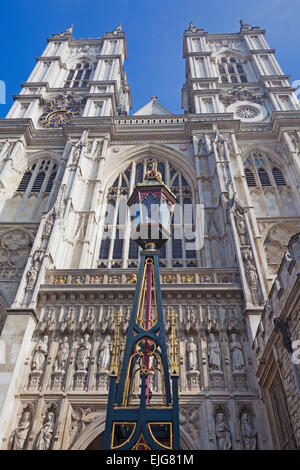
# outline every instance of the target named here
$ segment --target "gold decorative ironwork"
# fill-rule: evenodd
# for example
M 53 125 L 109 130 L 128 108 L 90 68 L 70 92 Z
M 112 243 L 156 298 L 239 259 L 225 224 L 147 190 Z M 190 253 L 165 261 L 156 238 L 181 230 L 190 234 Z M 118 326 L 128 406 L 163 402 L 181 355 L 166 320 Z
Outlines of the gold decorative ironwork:
M 149 169 L 146 172 L 145 176 L 145 180 L 157 179 L 158 180 L 161 182 L 162 182 L 162 176 L 160 172 L 158 171 L 157 166 L 157 162 L 153 161 L 152 161 L 150 165 L 151 165 Z
M 103 283 L 103 276 L 99 276 L 97 275 L 90 278 L 90 283 L 93 284 L 99 284 Z
M 141 434 L 137 442 L 132 448 L 132 450 L 151 450 L 151 449 L 147 443 L 142 433 Z
M 110 368 L 109 375 L 117 377 L 118 376 L 120 357 L 120 323 L 123 316 L 121 312 L 119 311 L 115 316 L 114 314 L 116 327 L 115 330 L 115 335 L 111 363 Z
M 172 422 L 150 422 L 152 423 L 148 423 L 147 427 L 152 438 L 158 445 L 168 450 L 174 449 L 173 448 L 173 442 L 172 438 L 173 434 L 172 429 Z M 152 426 L 157 426 L 162 426 L 169 427 L 169 434 L 170 438 L 169 447 L 156 439 L 152 430 Z
M 170 364 L 170 375 L 173 376 L 179 376 L 179 372 L 178 351 L 178 339 L 176 333 L 176 319 L 178 316 L 173 310 L 172 312 L 168 314 L 168 316 L 171 320 L 171 324 L 170 345 L 171 345 L 170 350 L 171 359 Z
M 136 427 L 136 423 L 134 422 L 113 422 L 112 432 L 111 439 L 111 449 L 117 449 L 122 447 L 129 442 L 135 431 Z M 114 441 L 116 433 L 116 427 L 119 426 L 127 426 L 129 430 L 129 427 L 132 426 L 133 428 L 131 433 L 127 439 L 119 445 L 115 446 L 114 443 Z
M 164 374 L 162 364 L 161 356 L 156 350 L 156 344 L 153 340 L 147 339 L 142 339 L 136 343 L 135 347 L 135 351 L 131 356 L 129 361 L 123 394 L 122 402 L 122 406 L 131 406 L 133 401 L 134 389 L 135 380 L 137 375 L 145 374 L 148 375 L 151 371 L 155 372 L 157 370 L 161 376 L 161 383 L 164 384 Z M 149 349 L 148 356 L 153 359 L 153 364 L 148 370 L 144 363 L 145 357 L 144 351 L 145 347 L 144 342 L 149 341 Z M 165 391 L 164 387 L 162 384 L 162 404 L 166 406 L 166 402 Z M 137 359 L 136 367 L 133 373 L 130 372 L 132 363 L 135 356 Z
M 147 258 L 145 262 L 140 290 L 136 315 L 136 321 L 139 326 L 145 331 L 152 328 L 156 323 L 158 319 L 157 297 L 156 293 L 155 280 L 155 275 L 153 267 L 153 258 Z M 154 302 L 154 315 L 149 319 L 150 323 L 150 328 L 146 328 L 146 319 L 144 314 L 147 286 L 147 278 L 146 274 L 147 272 L 147 268 L 150 263 L 152 266 L 152 283 Z

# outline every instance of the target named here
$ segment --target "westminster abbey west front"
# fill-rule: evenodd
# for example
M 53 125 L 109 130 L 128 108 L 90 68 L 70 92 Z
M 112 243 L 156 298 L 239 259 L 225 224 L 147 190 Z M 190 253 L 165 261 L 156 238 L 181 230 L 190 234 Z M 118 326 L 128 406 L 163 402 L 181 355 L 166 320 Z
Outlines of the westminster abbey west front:
M 203 239 L 200 245 L 186 235 L 184 218 L 174 221 L 173 229 L 182 233 L 182 237 L 172 237 L 160 251 L 160 272 L 167 339 L 171 329 L 167 313 L 176 312 L 180 368 L 180 432 L 182 449 L 294 449 L 300 446 L 299 393 L 296 386 L 297 364 L 294 368 L 273 318 L 284 320 L 289 316 L 293 340 L 300 339 L 298 272 L 300 268 L 300 195 L 300 107 L 295 93 L 265 39 L 265 31 L 241 21 L 239 33 L 210 34 L 191 23 L 184 33 L 184 55 L 186 62 L 186 81 L 182 90 L 182 114 L 171 114 L 155 97 L 135 114 L 129 115 L 131 95 L 123 65 L 127 55 L 125 34 L 121 26 L 97 39 L 74 39 L 72 27 L 47 39 L 48 43 L 8 114 L 0 123 L 0 438 L 1 449 L 101 449 L 105 424 L 110 361 L 115 330 L 115 315 L 121 311 L 121 338 L 124 345 L 137 277 L 139 248 L 130 238 L 130 218 L 125 204 L 135 185 L 143 180 L 150 162 L 155 162 L 163 180 L 176 196 L 183 213 L 187 207 L 193 211 L 192 227 L 202 207 Z M 151 394 L 159 401 L 161 381 L 154 371 L 151 377 Z

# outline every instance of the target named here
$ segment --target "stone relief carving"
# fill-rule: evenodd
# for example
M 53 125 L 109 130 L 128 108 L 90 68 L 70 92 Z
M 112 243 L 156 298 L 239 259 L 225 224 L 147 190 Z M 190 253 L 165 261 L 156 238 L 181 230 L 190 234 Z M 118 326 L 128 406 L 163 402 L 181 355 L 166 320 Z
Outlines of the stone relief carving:
M 211 370 L 214 371 L 221 371 L 221 354 L 220 345 L 218 341 L 213 333 L 209 334 L 210 341 L 208 344 L 208 349 L 209 365 Z
M 23 268 L 25 265 L 31 250 L 32 238 L 31 234 L 19 229 L 14 229 L 0 235 L 0 261 L 1 267 L 5 267 L 12 268 L 14 273 L 18 268 Z
M 217 446 L 218 450 L 230 450 L 232 447 L 231 441 L 230 430 L 229 426 L 227 422 L 227 418 L 224 412 L 217 412 L 215 419 L 216 438 L 217 442 Z
M 71 416 L 71 424 L 69 428 L 69 433 L 72 445 L 76 441 L 79 436 L 84 430 L 86 426 L 92 422 L 98 417 L 102 414 L 102 412 L 91 408 L 80 408 L 82 407 L 73 409 Z
M 26 442 L 29 432 L 31 426 L 32 418 L 33 407 L 31 403 L 27 404 L 23 407 L 22 413 L 17 426 L 13 434 L 13 438 L 11 448 L 11 450 L 22 450 L 25 448 Z
M 46 334 L 43 338 L 39 339 L 37 344 L 34 350 L 33 361 L 32 359 L 31 370 L 34 371 L 43 371 L 47 354 L 48 354 L 48 337 Z
M 199 322 L 196 316 L 195 312 L 195 308 L 191 306 L 187 306 L 185 310 L 184 323 L 184 330 L 187 335 L 191 332 L 195 332 L 196 333 L 199 329 Z
M 60 345 L 55 359 L 54 366 L 54 372 L 61 371 L 65 371 L 67 362 L 69 355 L 70 347 L 68 339 L 67 335 L 66 337 L 65 335 L 63 339 L 60 343 Z
M 229 105 L 236 102 L 241 101 L 251 101 L 260 104 L 262 104 L 264 100 L 265 94 L 264 90 L 257 88 L 246 88 L 242 86 L 234 86 L 231 88 L 227 88 L 221 91 L 220 95 L 220 99 L 224 104 Z
M 212 306 L 210 306 L 208 311 L 207 313 L 206 326 L 206 330 L 207 334 L 216 333 L 218 333 L 219 329 L 218 320 L 217 310 L 216 307 Z
M 244 448 L 246 450 L 256 450 L 257 446 L 257 432 L 254 425 L 253 424 L 251 417 L 248 411 L 243 411 L 240 418 L 241 427 L 241 431 L 243 440 Z
M 95 317 L 94 312 L 92 307 L 89 307 L 86 315 L 84 319 L 82 320 L 80 328 L 81 334 L 87 333 L 91 334 L 94 332 L 95 328 Z
M 89 366 L 91 351 L 92 346 L 89 340 L 89 335 L 85 334 L 83 338 L 82 337 L 78 349 L 76 361 L 76 370 L 81 371 L 87 371 Z
M 52 411 L 48 411 L 45 419 L 38 436 L 35 447 L 36 450 L 48 450 L 50 449 L 54 434 L 55 426 L 55 413 Z
M 75 314 L 75 310 L 73 306 L 70 306 L 68 309 L 67 315 L 65 319 L 60 322 L 60 327 L 59 329 L 61 334 L 65 334 L 66 333 L 71 334 L 75 331 L 76 323 Z
M 179 413 L 179 420 L 180 424 L 191 437 L 195 443 L 195 448 L 199 448 L 199 437 L 200 425 L 199 421 L 200 417 L 200 411 L 198 407 L 197 408 L 191 407 L 193 408 L 187 408 L 181 407 Z
M 38 325 L 37 330 L 38 334 L 52 333 L 55 331 L 56 325 L 56 312 L 54 307 L 48 307 L 44 315 L 43 321 L 42 319 Z
M 198 363 L 197 346 L 195 342 L 194 341 L 193 337 L 190 337 L 187 341 L 186 349 L 187 353 L 187 360 L 188 370 L 193 371 L 198 369 Z
M 244 370 L 245 363 L 243 353 L 243 349 L 241 344 L 236 334 L 232 334 L 231 336 L 231 340 L 229 345 L 231 354 L 232 370 L 234 371 L 243 372 Z
M 109 370 L 110 358 L 111 357 L 112 345 L 110 336 L 108 335 L 100 345 L 99 351 L 98 368 L 100 370 Z

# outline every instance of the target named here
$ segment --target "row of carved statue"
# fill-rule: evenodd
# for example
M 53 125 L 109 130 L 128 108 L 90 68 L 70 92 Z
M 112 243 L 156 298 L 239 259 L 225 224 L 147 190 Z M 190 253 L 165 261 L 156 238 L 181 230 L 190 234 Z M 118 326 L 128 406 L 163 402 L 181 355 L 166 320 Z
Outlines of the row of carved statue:
M 49 404 L 47 408 L 39 430 L 34 441 L 33 448 L 37 450 L 50 450 L 52 445 L 58 419 L 58 409 L 57 404 L 53 405 Z M 34 411 L 32 403 L 28 403 L 23 406 L 20 418 L 16 427 L 11 436 L 10 448 L 13 450 L 22 450 L 27 447 L 29 434 L 33 423 L 33 419 Z M 215 425 L 215 439 L 217 450 L 229 450 L 233 449 L 231 432 L 229 422 L 229 417 L 222 406 L 219 405 L 213 416 Z M 239 417 L 240 432 L 242 437 L 243 447 L 246 450 L 253 450 L 257 449 L 257 432 L 253 413 L 245 407 L 241 410 Z M 85 428 L 85 427 L 102 414 L 101 410 L 94 410 L 90 408 L 73 410 L 69 430 L 71 446 Z M 181 407 L 179 416 L 181 428 L 187 432 L 193 440 L 195 448 L 199 448 L 199 437 L 201 434 L 199 408 L 185 410 Z
M 92 356 L 93 344 L 93 337 L 87 333 L 82 333 L 77 339 L 74 344 L 75 348 L 74 361 L 75 366 L 74 371 L 74 386 L 79 388 L 86 389 L 88 373 Z M 185 366 L 183 370 L 187 371 L 189 386 L 189 390 L 196 390 L 200 385 L 200 372 L 201 368 L 200 363 L 201 342 L 197 336 L 188 336 L 184 338 Z M 208 363 L 209 371 L 211 375 L 211 386 L 215 386 L 223 387 L 224 383 L 222 367 L 222 349 L 220 345 L 220 339 L 218 334 L 209 332 L 206 337 Z M 46 361 L 49 351 L 49 337 L 46 335 L 41 335 L 34 347 L 29 376 L 29 387 L 39 388 L 45 369 Z M 64 335 L 59 341 L 59 345 L 52 366 L 52 385 L 55 384 L 60 387 L 63 385 L 65 376 L 68 366 L 70 355 L 70 347 L 72 339 L 69 335 Z M 106 334 L 101 336 L 98 349 L 97 372 L 98 376 L 102 373 L 104 383 L 102 385 L 103 392 L 107 390 L 107 382 L 113 344 L 113 335 Z M 233 374 L 241 374 L 243 377 L 239 379 L 245 381 L 245 362 L 242 342 L 236 333 L 232 333 L 225 336 L 226 340 L 229 344 L 228 346 L 231 357 L 231 367 Z M 122 349 L 125 344 L 125 335 L 121 341 Z M 158 383 L 152 388 L 159 392 Z M 152 378 L 155 381 L 155 372 Z M 170 344 L 167 340 L 168 349 Z

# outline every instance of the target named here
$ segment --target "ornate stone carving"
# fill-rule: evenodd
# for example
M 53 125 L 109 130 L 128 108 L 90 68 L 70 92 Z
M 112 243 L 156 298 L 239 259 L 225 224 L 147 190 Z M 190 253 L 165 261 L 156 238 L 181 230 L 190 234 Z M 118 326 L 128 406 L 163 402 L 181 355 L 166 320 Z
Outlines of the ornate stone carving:
M 232 369 L 233 371 L 242 372 L 244 371 L 245 361 L 244 362 L 243 349 L 241 343 L 240 343 L 236 334 L 232 334 L 231 337 L 231 341 L 229 345 L 230 350 L 231 354 Z
M 206 322 L 206 330 L 207 334 L 209 334 L 214 333 L 214 334 L 218 333 L 219 329 L 218 322 L 218 318 L 217 311 L 216 307 L 212 306 L 210 306 L 208 310 Z
M 43 338 L 39 339 L 39 340 L 34 350 L 33 361 L 32 359 L 31 370 L 34 371 L 43 371 L 45 363 L 45 360 L 48 353 L 48 337 L 46 334 Z
M 184 318 L 184 330 L 187 335 L 191 332 L 195 332 L 196 334 L 199 329 L 199 322 L 196 316 L 195 312 L 195 308 L 191 306 L 187 306 Z
M 33 290 L 38 274 L 41 262 L 42 262 L 44 255 L 44 250 L 36 250 L 33 255 L 31 267 L 28 270 L 26 276 L 27 276 L 27 280 L 26 291 L 28 292 Z
M 32 412 L 33 408 L 32 404 L 26 404 L 23 408 L 21 416 L 18 424 L 13 434 L 13 439 L 11 447 L 11 450 L 22 450 L 25 448 L 26 442 L 30 428 L 32 419 Z
M 72 421 L 70 426 L 69 431 L 70 436 L 72 445 L 83 431 L 87 425 L 94 421 L 98 417 L 101 415 L 101 412 L 90 408 L 75 408 L 72 412 L 71 417 Z
M 75 310 L 73 306 L 69 307 L 65 320 L 61 321 L 59 330 L 61 334 L 67 334 L 65 333 L 71 334 L 75 331 L 76 323 L 74 310 Z
M 100 345 L 99 351 L 98 368 L 99 370 L 103 370 L 108 371 L 109 367 L 112 348 L 111 339 L 109 335 L 108 335 Z
M 236 102 L 241 101 L 251 101 L 260 104 L 262 104 L 265 96 L 265 92 L 259 88 L 248 88 L 241 86 L 233 86 L 235 87 L 223 89 L 220 93 L 220 99 L 224 104 L 229 105 Z
M 241 431 L 243 440 L 244 448 L 246 450 L 256 450 L 257 446 L 257 432 L 254 425 L 253 425 L 251 417 L 248 411 L 243 411 L 240 418 L 241 427 Z
M 70 347 L 68 339 L 67 335 L 66 337 L 65 335 L 63 339 L 60 343 L 60 345 L 55 359 L 54 366 L 54 372 L 61 371 L 65 371 L 67 362 L 69 355 Z
M 227 420 L 226 416 L 224 412 L 219 412 L 216 414 L 215 421 L 216 437 L 218 450 L 230 450 L 232 447 L 231 441 L 230 430 L 228 423 L 227 425 Z
M 200 426 L 199 421 L 200 417 L 199 408 L 191 407 L 193 408 L 185 408 L 181 407 L 179 414 L 179 420 L 180 424 L 191 437 L 195 444 L 195 448 L 199 448 L 199 436 Z
M 51 333 L 55 330 L 56 324 L 56 312 L 54 307 L 48 307 L 47 311 L 46 311 L 43 319 L 39 324 L 37 330 L 40 334 Z
M 209 334 L 210 341 L 208 344 L 208 353 L 210 370 L 213 371 L 221 371 L 221 353 L 220 346 L 218 340 L 216 340 L 215 336 L 212 332 L 211 334 Z
M 92 346 L 89 340 L 89 335 L 85 334 L 83 338 L 81 338 L 81 341 L 79 346 L 78 349 L 76 361 L 76 370 L 81 371 L 87 371 L 89 366 L 91 351 Z
M 237 210 L 236 212 L 235 210 L 235 218 L 237 230 L 240 240 L 241 245 L 247 245 L 247 237 L 246 226 L 244 216 L 242 213 Z
M 50 449 L 54 434 L 55 426 L 55 413 L 52 411 L 48 411 L 45 420 L 39 433 L 37 441 L 35 447 L 36 450 L 48 450 Z
M 95 328 L 95 317 L 94 312 L 92 307 L 89 307 L 86 315 L 84 319 L 82 320 L 80 328 L 81 334 L 87 333 L 91 334 L 94 332 Z

